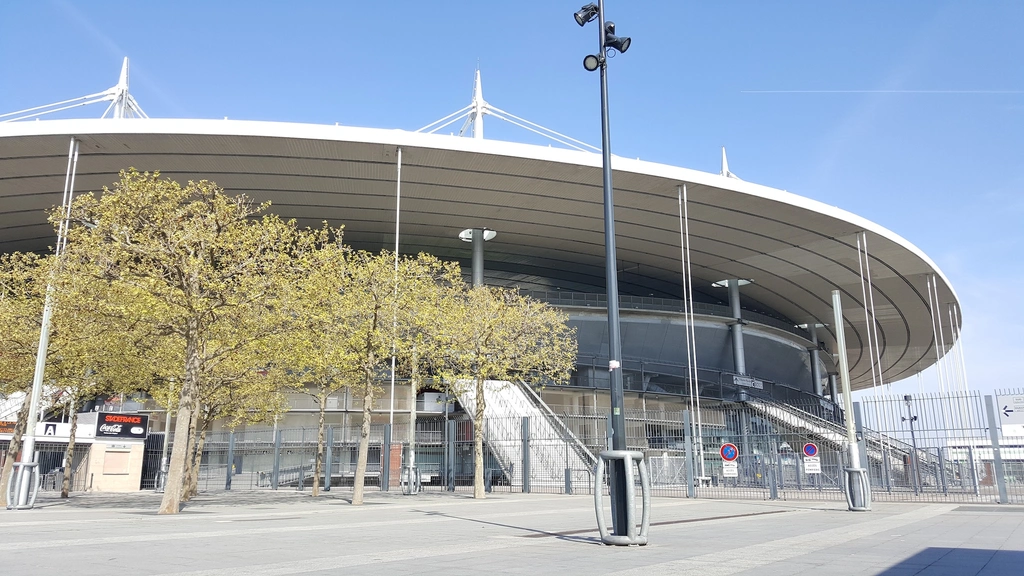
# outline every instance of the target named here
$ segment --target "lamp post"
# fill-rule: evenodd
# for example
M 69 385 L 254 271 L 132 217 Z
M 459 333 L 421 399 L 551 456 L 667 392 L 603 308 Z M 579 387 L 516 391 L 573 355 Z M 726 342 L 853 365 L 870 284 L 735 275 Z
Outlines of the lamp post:
M 626 451 L 626 429 L 623 409 L 624 399 L 621 360 L 621 350 L 614 222 L 614 216 L 609 125 L 607 77 L 607 61 L 608 49 L 625 53 L 631 42 L 630 38 L 615 36 L 615 24 L 604 20 L 603 0 L 599 0 L 598 4 L 587 4 L 574 14 L 575 20 L 581 27 L 597 18 L 599 25 L 599 52 L 584 57 L 584 68 L 589 71 L 599 70 L 601 98 L 604 214 L 606 254 L 606 279 L 609 343 L 609 365 L 612 420 L 612 450 Z M 634 505 L 627 501 L 627 482 L 632 482 L 631 469 L 627 475 L 627 467 L 633 465 L 625 460 L 613 460 L 610 477 L 611 481 L 611 497 L 614 535 L 620 536 L 627 535 L 627 507 Z
M 921 479 L 918 461 L 918 451 L 914 426 L 914 422 L 918 421 L 918 416 L 912 414 L 912 396 L 908 394 L 904 396 L 904 401 L 907 407 L 908 415 L 905 417 L 901 416 L 901 421 L 909 423 L 913 454 L 910 462 L 913 475 L 911 479 L 913 486 L 915 495 L 918 494 L 921 484 Z

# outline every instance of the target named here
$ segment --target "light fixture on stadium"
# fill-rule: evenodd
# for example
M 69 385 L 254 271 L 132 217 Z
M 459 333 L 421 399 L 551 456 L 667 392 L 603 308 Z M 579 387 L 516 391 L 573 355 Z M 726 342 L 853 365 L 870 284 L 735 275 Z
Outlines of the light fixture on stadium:
M 599 13 L 599 7 L 593 3 L 590 3 L 582 7 L 582 8 L 573 15 L 576 21 L 581 27 L 598 17 Z

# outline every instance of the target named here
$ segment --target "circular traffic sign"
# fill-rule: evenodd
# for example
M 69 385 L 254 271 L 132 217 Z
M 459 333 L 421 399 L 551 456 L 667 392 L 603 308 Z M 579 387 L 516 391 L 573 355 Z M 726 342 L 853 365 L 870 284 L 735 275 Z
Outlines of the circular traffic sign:
M 720 450 L 720 454 L 723 460 L 729 462 L 735 461 L 738 456 L 738 450 L 735 444 L 730 443 L 726 443 L 721 446 Z
M 803 454 L 807 457 L 814 457 L 818 456 L 818 447 L 813 443 L 805 443 L 803 447 Z

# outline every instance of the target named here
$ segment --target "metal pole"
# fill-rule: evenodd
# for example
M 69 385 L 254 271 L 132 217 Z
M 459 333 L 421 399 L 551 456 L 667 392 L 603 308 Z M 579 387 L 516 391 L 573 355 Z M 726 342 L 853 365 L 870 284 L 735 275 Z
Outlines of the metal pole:
M 281 452 L 282 434 L 282 430 L 275 430 L 274 451 L 274 459 L 272 471 L 271 484 L 273 490 L 277 490 L 279 486 L 280 470 L 280 460 Z
M 694 451 L 692 446 L 693 436 L 691 425 L 691 416 L 689 410 L 683 410 L 683 417 L 684 436 L 685 456 L 685 473 L 687 489 L 687 497 L 692 498 L 696 497 L 694 481 L 694 476 L 693 455 Z
M 484 286 L 484 230 L 480 228 L 472 228 L 472 287 L 476 288 Z
M 521 421 L 522 463 L 522 492 L 527 493 L 531 492 L 530 485 L 530 417 L 524 416 Z
M 32 493 L 35 489 L 30 480 L 32 473 L 31 467 L 23 465 L 32 463 L 35 453 L 36 426 L 45 370 L 53 309 L 53 286 L 49 281 L 46 288 L 41 326 L 31 393 L 27 400 L 30 404 L 24 442 L 19 462 L 23 464 L 19 470 L 19 487 L 16 496 L 16 509 L 31 508 Z M 62 205 L 62 217 L 58 231 L 57 243 L 55 252 L 58 262 L 66 244 L 66 238 L 79 151 L 79 141 L 72 136 L 69 146 L 68 163 Z
M 606 281 L 609 331 L 609 362 L 612 428 L 612 449 L 623 451 L 627 449 L 625 434 L 626 430 L 623 408 L 624 404 L 623 380 L 621 370 L 621 354 L 614 213 L 607 77 L 607 63 L 605 41 L 605 20 L 603 0 L 599 0 L 599 42 L 602 137 L 603 188 L 606 255 Z M 626 482 L 632 480 L 631 475 L 627 478 L 626 460 L 615 459 L 611 467 L 611 489 L 614 494 L 612 499 L 613 533 L 622 537 L 627 534 L 627 508 L 633 504 L 626 501 Z
M 741 315 L 741 309 L 739 289 L 740 283 L 739 279 L 729 279 L 728 284 L 729 302 L 734 320 L 730 327 L 732 335 L 734 365 L 735 371 L 739 374 L 746 374 L 745 363 L 745 355 L 742 329 L 743 321 Z
M 380 481 L 380 490 L 385 491 L 389 491 L 390 483 L 390 468 L 391 452 L 392 426 L 389 424 L 384 426 L 384 436 L 381 448 L 382 457 L 382 461 Z
M 845 326 L 843 317 L 841 296 L 839 290 L 832 290 L 832 296 L 837 345 L 837 350 L 840 366 L 840 378 L 845 411 L 845 419 L 850 467 L 846 469 L 846 482 L 848 509 L 852 511 L 863 511 L 870 510 L 870 488 L 865 470 L 861 467 L 860 456 L 857 444 L 851 393 L 849 367 L 845 337 Z
M 332 476 L 333 457 L 334 431 L 333 426 L 327 428 L 326 435 L 326 447 L 324 459 L 325 463 L 324 484 L 324 490 L 330 492 Z
M 992 395 L 986 395 L 985 398 L 989 432 L 993 455 L 993 471 L 997 483 L 999 494 L 999 504 L 1009 504 L 1003 461 L 999 441 L 994 399 Z
M 812 342 L 812 347 L 810 351 L 811 370 L 813 390 L 817 396 L 823 396 L 822 380 L 818 358 L 818 341 L 816 332 L 817 324 L 814 320 L 808 324 L 810 338 Z
M 396 215 L 395 238 L 394 261 L 394 274 L 395 298 L 397 301 L 399 257 L 399 243 L 400 221 L 402 150 L 399 146 L 397 151 L 396 186 Z M 389 409 L 389 424 L 393 425 L 394 419 L 395 380 L 396 362 L 397 320 L 397 310 L 394 311 L 393 318 L 392 351 L 391 358 L 390 400 Z
M 913 423 L 917 420 L 917 416 L 913 415 L 911 409 L 911 398 L 908 394 L 905 398 L 905 402 L 907 406 L 908 415 L 904 420 L 909 422 L 910 431 L 912 443 L 912 448 L 913 452 L 911 462 L 914 485 L 914 492 L 916 496 L 919 492 L 922 486 L 918 456 L 918 450 L 916 442 L 916 437 Z
M 225 481 L 225 490 L 231 490 L 232 480 L 234 469 L 234 457 L 235 435 L 232 430 L 229 434 L 229 440 L 227 456 L 227 469 Z
M 165 412 L 165 420 L 164 435 L 162 445 L 161 462 L 156 484 L 156 491 L 161 492 L 164 490 L 169 466 L 168 452 L 171 423 L 171 417 L 170 406 L 173 395 L 173 380 L 170 381 L 171 392 L 168 397 L 168 408 Z

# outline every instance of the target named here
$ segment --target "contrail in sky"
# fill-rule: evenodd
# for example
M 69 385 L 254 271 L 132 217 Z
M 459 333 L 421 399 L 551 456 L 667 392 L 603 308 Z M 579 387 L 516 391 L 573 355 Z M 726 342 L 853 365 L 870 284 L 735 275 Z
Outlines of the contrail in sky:
M 758 94 L 985 94 L 1019 94 L 1024 93 L 1024 90 L 742 90 L 741 93 Z

